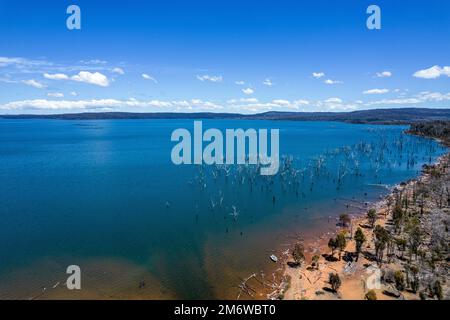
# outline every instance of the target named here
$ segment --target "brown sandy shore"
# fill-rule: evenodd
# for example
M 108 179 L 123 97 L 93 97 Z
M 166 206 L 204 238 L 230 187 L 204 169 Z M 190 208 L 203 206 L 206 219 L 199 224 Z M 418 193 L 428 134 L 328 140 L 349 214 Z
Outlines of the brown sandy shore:
M 371 298 L 382 299 L 450 299 L 449 281 L 449 241 L 448 228 L 450 209 L 450 152 L 440 158 L 436 164 L 424 167 L 420 177 L 395 186 L 391 193 L 371 207 L 378 215 L 373 227 L 369 223 L 365 211 L 345 223 L 337 223 L 334 232 L 328 232 L 304 239 L 299 244 L 304 250 L 304 255 L 300 266 L 292 266 L 293 259 L 292 255 L 283 255 L 280 260 L 285 265 L 282 282 L 278 289 L 270 294 L 267 298 L 276 299 L 299 300 L 312 299 L 319 300 L 334 299 L 357 300 L 368 299 L 367 292 Z M 376 238 L 374 234 L 375 228 L 382 228 L 388 232 L 388 240 L 381 259 L 377 259 L 375 249 Z M 337 249 L 333 256 L 327 242 L 341 232 L 346 234 L 346 243 L 341 260 Z M 366 239 L 357 260 L 354 234 L 359 227 Z M 329 280 L 330 273 L 338 274 L 341 284 L 336 292 L 332 290 Z M 317 261 L 313 262 L 314 255 Z

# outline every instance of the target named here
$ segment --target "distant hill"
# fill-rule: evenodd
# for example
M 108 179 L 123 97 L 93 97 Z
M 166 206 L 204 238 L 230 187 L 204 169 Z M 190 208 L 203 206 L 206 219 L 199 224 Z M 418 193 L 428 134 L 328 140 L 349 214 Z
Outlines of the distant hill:
M 250 115 L 234 113 L 141 113 L 113 112 L 85 113 L 58 114 L 50 115 L 32 115 L 28 114 L 18 115 L 0 115 L 0 119 L 49 119 L 72 120 L 122 119 L 229 119 L 280 120 L 303 121 L 338 121 L 354 123 L 400 124 L 406 124 L 424 121 L 441 120 L 450 120 L 450 109 L 407 108 L 395 108 L 391 109 L 380 109 L 364 110 L 349 112 L 268 112 Z
M 446 145 L 450 146 L 450 121 L 429 121 L 427 122 L 423 122 L 415 123 L 411 124 L 410 128 L 407 133 L 424 136 L 436 138 L 442 140 Z

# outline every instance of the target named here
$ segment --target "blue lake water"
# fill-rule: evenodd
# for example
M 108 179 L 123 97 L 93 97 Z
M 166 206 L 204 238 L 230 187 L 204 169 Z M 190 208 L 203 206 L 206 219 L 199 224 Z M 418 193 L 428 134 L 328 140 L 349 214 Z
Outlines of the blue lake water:
M 139 297 L 138 281 L 146 279 L 145 297 L 210 298 L 234 296 L 240 278 L 263 269 L 268 263 L 268 252 L 282 242 L 286 233 L 315 227 L 315 221 L 344 212 L 356 213 L 359 209 L 349 204 L 374 201 L 389 190 L 382 185 L 392 185 L 416 176 L 424 163 L 432 162 L 446 150 L 435 141 L 403 134 L 405 127 L 345 124 L 332 122 L 308 122 L 203 120 L 204 129 L 211 128 L 280 128 L 280 152 L 283 156 L 280 172 L 271 178 L 255 174 L 253 166 L 175 166 L 169 158 L 174 143 L 169 138 L 175 128 L 193 128 L 193 120 L 110 120 L 88 121 L 28 120 L 0 120 L 0 297 L 27 297 L 52 284 L 54 274 L 64 274 L 67 264 L 77 264 L 88 273 L 86 285 L 86 297 Z M 239 216 L 232 217 L 233 205 Z

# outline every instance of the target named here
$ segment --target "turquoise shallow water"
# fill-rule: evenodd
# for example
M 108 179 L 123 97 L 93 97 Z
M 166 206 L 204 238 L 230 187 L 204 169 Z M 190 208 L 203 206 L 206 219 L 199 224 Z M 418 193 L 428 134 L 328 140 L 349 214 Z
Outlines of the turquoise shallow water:
M 177 128 L 193 128 L 192 120 L 172 120 L 63 121 L 51 120 L 0 120 L 0 275 L 5 279 L 14 270 L 32 266 L 44 258 L 67 263 L 75 262 L 81 264 L 87 259 L 117 258 L 123 259 L 143 268 L 155 279 L 155 288 L 163 286 L 168 294 L 182 298 L 205 298 L 220 297 L 220 288 L 232 293 L 236 274 L 243 276 L 248 272 L 262 269 L 267 262 L 267 252 L 285 230 L 306 229 L 313 225 L 314 219 L 353 210 L 347 205 L 354 200 L 373 201 L 388 190 L 379 185 L 390 185 L 415 177 L 423 164 L 434 160 L 446 150 L 434 141 L 402 134 L 404 127 L 360 125 L 329 122 L 291 122 L 203 120 L 203 128 L 280 128 L 280 153 L 285 156 L 279 174 L 269 179 L 253 173 L 253 167 L 174 166 L 169 159 L 173 144 L 170 140 L 171 132 Z M 45 283 L 45 276 L 36 270 L 34 277 Z M 234 206 L 239 213 L 239 217 L 230 216 Z

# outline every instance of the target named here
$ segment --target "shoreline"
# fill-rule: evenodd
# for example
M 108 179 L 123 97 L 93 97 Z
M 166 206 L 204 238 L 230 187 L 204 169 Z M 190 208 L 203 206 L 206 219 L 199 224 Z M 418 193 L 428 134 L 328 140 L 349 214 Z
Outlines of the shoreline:
M 330 251 L 328 247 L 328 240 L 342 231 L 350 231 L 353 235 L 360 226 L 367 240 L 363 246 L 363 250 L 373 251 L 373 229 L 367 227 L 366 211 L 361 211 L 359 214 L 352 216 L 350 224 L 344 227 L 336 224 L 332 232 L 320 233 L 307 238 L 302 241 L 304 249 L 304 258 L 300 267 L 292 267 L 287 264 L 293 261 L 292 256 L 282 259 L 284 284 L 276 292 L 266 297 L 270 299 L 301 300 L 322 300 L 326 299 L 363 300 L 369 290 L 366 284 L 370 274 L 367 268 L 377 267 L 376 263 L 360 255 L 358 261 L 348 263 L 343 259 L 335 261 L 329 261 Z M 391 191 L 386 196 L 370 205 L 367 209 L 375 209 L 378 215 L 376 224 L 385 227 L 392 221 L 392 203 L 399 194 L 404 194 L 408 197 L 414 191 L 418 184 L 430 185 L 430 169 L 444 170 L 448 174 L 448 165 L 450 161 L 450 151 L 443 155 L 432 165 L 424 165 L 420 175 L 406 182 L 402 182 L 392 187 Z M 393 297 L 398 291 L 389 289 L 385 284 L 374 291 L 378 299 L 419 299 L 419 293 L 403 292 L 397 297 Z M 328 280 L 329 273 L 337 273 L 342 281 L 338 292 L 332 292 Z M 355 252 L 355 242 L 352 237 L 347 237 L 347 245 L 342 254 L 351 254 Z M 389 269 L 401 270 L 401 263 L 389 263 Z M 312 259 L 313 255 L 319 255 L 318 266 L 312 266 Z M 449 147 L 448 141 L 434 138 L 444 145 Z M 335 218 L 337 223 L 339 218 Z

